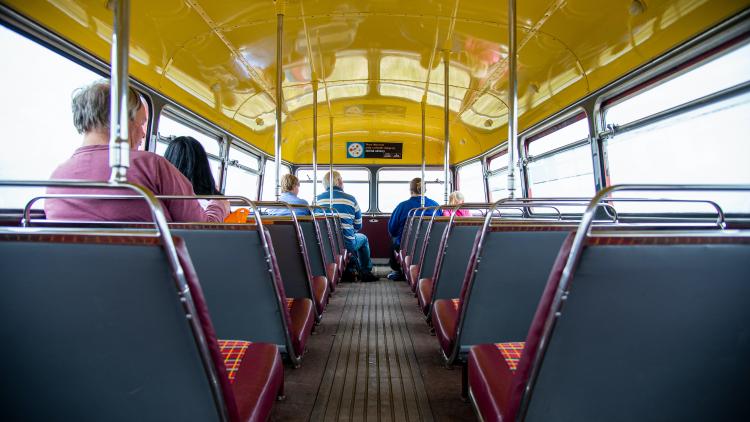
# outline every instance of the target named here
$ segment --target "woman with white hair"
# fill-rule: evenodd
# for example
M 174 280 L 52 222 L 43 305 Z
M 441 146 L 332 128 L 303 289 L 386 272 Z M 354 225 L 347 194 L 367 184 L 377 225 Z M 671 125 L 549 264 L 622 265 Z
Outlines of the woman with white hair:
M 464 195 L 459 191 L 453 191 L 449 197 L 449 205 L 454 206 L 459 205 L 464 203 Z M 456 212 L 456 216 L 470 216 L 471 214 L 469 210 L 463 209 L 458 209 Z M 453 214 L 453 209 L 447 209 L 443 211 L 443 216 L 449 216 Z

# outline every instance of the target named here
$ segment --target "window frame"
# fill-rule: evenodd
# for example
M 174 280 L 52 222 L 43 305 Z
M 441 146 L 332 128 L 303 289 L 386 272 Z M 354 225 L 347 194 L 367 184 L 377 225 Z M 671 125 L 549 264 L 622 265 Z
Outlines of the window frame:
M 358 181 L 350 181 L 344 180 L 345 184 L 363 184 L 367 183 L 368 187 L 368 210 L 361 209 L 362 214 L 377 212 L 373 210 L 372 191 L 373 193 L 372 173 L 368 167 L 364 166 L 344 166 L 340 165 L 338 166 L 334 165 L 334 171 L 341 170 L 362 170 L 366 172 L 367 176 L 367 181 L 360 180 Z M 299 180 L 300 184 L 316 183 L 314 181 L 300 178 L 298 173 L 301 171 L 312 171 L 312 165 L 301 165 L 293 168 L 293 173 Z M 318 173 L 321 174 L 321 182 L 323 177 L 329 170 L 329 166 L 318 165 Z M 317 192 L 319 194 L 325 190 Z
M 261 163 L 261 168 L 259 173 L 261 176 L 259 179 L 258 195 L 257 197 L 259 201 L 270 201 L 263 199 L 264 189 L 267 175 L 275 177 L 275 172 L 272 174 L 267 174 L 267 170 L 266 172 L 268 162 L 276 163 L 275 157 L 268 156 L 264 156 Z M 285 167 L 289 170 L 288 174 L 294 174 L 294 167 L 290 164 L 282 159 L 281 162 L 281 166 Z M 274 201 L 277 199 L 275 198 L 269 200 Z
M 488 200 L 488 190 L 487 177 L 488 179 L 485 163 L 481 158 L 476 158 L 464 162 L 459 165 L 455 166 L 456 184 L 457 190 L 463 189 L 461 178 L 460 174 L 462 169 L 470 165 L 477 164 L 477 162 L 480 166 L 481 175 L 482 179 L 482 187 L 484 199 L 486 203 Z
M 386 184 L 407 184 L 412 180 L 400 180 L 380 181 L 380 175 L 381 171 L 406 170 L 413 170 L 415 169 L 419 172 L 421 172 L 421 166 L 417 167 L 413 166 L 386 166 L 382 167 L 379 167 L 375 173 L 375 206 L 373 212 L 384 214 L 391 213 L 380 210 L 379 206 L 380 194 L 379 196 L 380 191 L 379 187 L 381 183 Z M 425 171 L 443 171 L 444 167 L 430 166 L 426 166 Z M 452 171 L 449 171 L 449 186 L 453 186 L 453 180 L 454 176 Z M 437 182 L 431 182 L 427 181 L 427 184 L 440 185 L 444 187 L 445 181 L 441 183 Z

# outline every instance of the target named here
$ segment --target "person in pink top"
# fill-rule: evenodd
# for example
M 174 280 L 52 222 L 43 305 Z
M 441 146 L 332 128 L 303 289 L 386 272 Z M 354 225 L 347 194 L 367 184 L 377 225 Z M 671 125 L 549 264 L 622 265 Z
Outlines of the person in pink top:
M 449 199 L 449 205 L 454 206 L 464 203 L 464 197 L 462 193 L 458 191 L 455 191 L 450 194 Z M 469 210 L 464 209 L 460 209 L 456 211 L 456 216 L 470 216 L 471 214 Z M 448 216 L 452 215 L 453 211 L 452 209 L 443 209 L 443 216 Z
M 100 80 L 75 91 L 72 100 L 73 122 L 78 132 L 84 136 L 82 144 L 67 161 L 63 162 L 51 175 L 51 179 L 106 181 L 110 178 L 109 153 L 110 89 L 108 80 Z M 153 153 L 139 150 L 145 137 L 148 118 L 148 107 L 136 91 L 129 87 L 127 110 L 129 117 L 130 166 L 127 172 L 127 182 L 143 186 L 157 195 L 194 195 L 191 182 L 167 160 Z M 44 207 L 47 220 L 108 221 L 152 221 L 151 211 L 145 201 L 139 199 L 125 200 L 47 199 Z M 205 211 L 197 200 L 173 200 L 162 202 L 167 221 L 178 222 L 222 222 L 229 213 L 229 203 L 222 200 L 210 201 Z M 135 195 L 132 190 L 49 188 L 47 193 L 76 193 L 114 195 Z

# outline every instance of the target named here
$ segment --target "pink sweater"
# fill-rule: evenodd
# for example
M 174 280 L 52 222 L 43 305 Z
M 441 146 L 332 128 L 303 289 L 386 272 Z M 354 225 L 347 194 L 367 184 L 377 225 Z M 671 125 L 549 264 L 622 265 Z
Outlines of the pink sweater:
M 46 199 L 45 204 L 46 218 L 50 220 L 105 221 L 153 221 L 148 206 L 144 200 L 93 200 L 71 199 Z M 128 182 L 144 186 L 157 195 L 194 195 L 191 183 L 174 166 L 161 156 L 146 151 L 130 150 L 130 166 L 127 173 Z M 70 158 L 59 166 L 51 175 L 51 179 L 68 179 L 98 181 L 108 181 L 111 171 L 109 165 L 109 145 L 92 145 L 78 148 Z M 196 200 L 161 201 L 168 221 L 181 222 L 222 222 L 228 213 L 221 202 L 211 201 L 205 211 Z M 135 195 L 136 193 L 128 189 L 95 189 L 49 188 L 47 193 L 70 193 L 120 195 Z
M 465 209 L 460 209 L 456 211 L 456 216 L 471 216 L 471 214 L 469 210 Z M 447 210 L 443 210 L 443 216 L 448 216 L 452 215 L 453 211 L 449 209 L 445 209 Z

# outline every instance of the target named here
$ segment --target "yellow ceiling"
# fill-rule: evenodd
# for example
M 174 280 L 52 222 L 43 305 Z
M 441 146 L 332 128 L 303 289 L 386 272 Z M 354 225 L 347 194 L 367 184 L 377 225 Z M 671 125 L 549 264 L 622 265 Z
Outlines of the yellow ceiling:
M 345 141 L 404 142 L 404 164 L 421 162 L 421 98 L 427 94 L 427 163 L 440 165 L 443 156 L 444 50 L 450 54 L 451 163 L 481 154 L 507 138 L 507 3 L 482 0 L 390 0 L 368 1 L 294 0 L 285 3 L 283 62 L 283 159 L 296 163 L 312 162 L 312 78 L 319 80 L 319 156 L 324 164 L 328 158 L 329 116 L 333 116 L 334 162 L 346 164 Z M 158 0 L 131 0 L 131 75 L 272 155 L 274 153 L 276 5 L 272 0 Z M 640 15 L 629 12 L 634 0 L 518 0 L 519 92 L 519 124 L 521 131 L 622 75 L 749 6 L 750 0 L 640 0 L 646 7 Z M 13 8 L 101 58 L 109 59 L 113 15 L 103 0 L 3 0 Z M 355 160 L 359 164 L 378 162 Z

